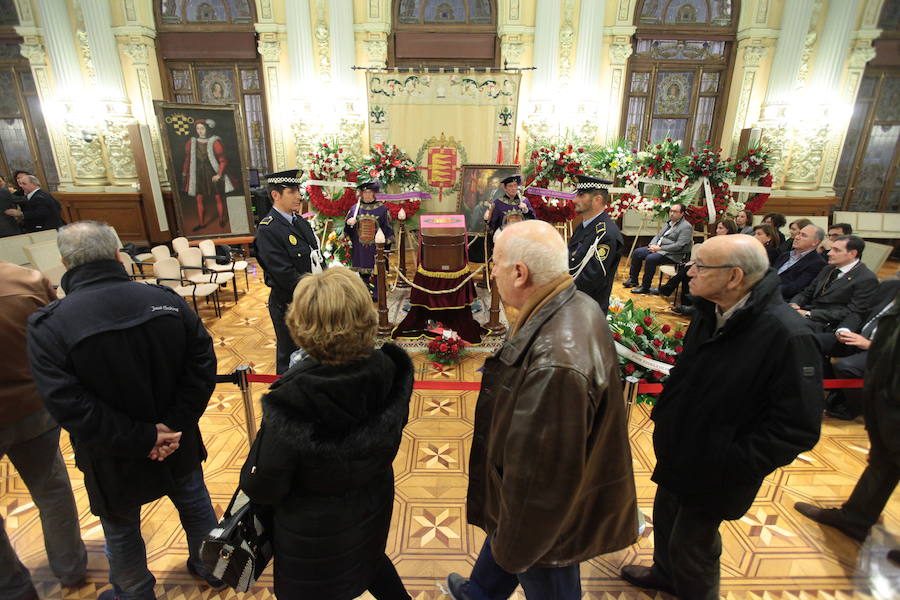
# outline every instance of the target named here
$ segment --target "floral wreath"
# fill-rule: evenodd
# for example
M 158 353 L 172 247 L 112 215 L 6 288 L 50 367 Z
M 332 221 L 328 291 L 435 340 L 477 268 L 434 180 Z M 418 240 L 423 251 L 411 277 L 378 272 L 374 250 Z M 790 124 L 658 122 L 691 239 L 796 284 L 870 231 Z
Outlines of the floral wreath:
M 317 149 L 308 153 L 304 166 L 312 180 L 340 181 L 357 182 L 359 176 L 352 160 L 342 147 L 321 142 Z M 327 197 L 322 186 L 316 185 L 308 185 L 306 189 L 312 206 L 321 214 L 327 217 L 344 217 L 356 201 L 356 195 L 354 187 L 344 188 L 339 192 Z
M 367 175 L 370 181 L 378 180 L 384 186 L 394 183 L 408 187 L 416 187 L 421 181 L 417 164 L 405 153 L 396 146 L 385 143 L 378 143 L 370 148 L 370 154 L 359 164 L 359 172 Z

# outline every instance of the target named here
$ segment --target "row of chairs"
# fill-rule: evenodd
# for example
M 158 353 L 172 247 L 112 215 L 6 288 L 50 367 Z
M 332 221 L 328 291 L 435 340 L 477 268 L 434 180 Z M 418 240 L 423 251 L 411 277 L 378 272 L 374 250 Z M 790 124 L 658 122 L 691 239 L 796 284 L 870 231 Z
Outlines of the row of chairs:
M 221 317 L 221 308 L 218 295 L 221 286 L 227 286 L 228 281 L 232 281 L 235 303 L 238 299 L 236 272 L 244 271 L 248 291 L 249 289 L 249 278 L 247 274 L 247 262 L 242 260 L 234 261 L 229 257 L 216 255 L 215 243 L 211 240 L 202 240 L 197 247 L 192 247 L 186 238 L 180 237 L 173 240 L 172 246 L 176 253 L 173 257 L 167 246 L 161 245 L 151 248 L 152 262 L 134 262 L 131 257 L 123 254 L 122 258 L 126 271 L 134 280 L 149 283 L 157 283 L 171 288 L 184 298 L 191 298 L 196 311 L 198 298 L 212 299 L 216 315 Z M 143 268 L 152 264 L 153 276 L 145 274 Z M 220 259 L 227 259 L 229 263 L 219 264 Z

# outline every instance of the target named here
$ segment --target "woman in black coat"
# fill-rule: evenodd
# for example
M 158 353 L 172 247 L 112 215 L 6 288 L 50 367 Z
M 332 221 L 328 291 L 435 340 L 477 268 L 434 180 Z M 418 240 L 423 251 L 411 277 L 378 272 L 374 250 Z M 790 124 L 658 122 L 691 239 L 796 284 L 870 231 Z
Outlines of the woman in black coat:
M 413 366 L 406 352 L 391 343 L 373 351 L 377 317 L 367 290 L 359 276 L 346 268 L 335 268 L 303 278 L 296 287 L 286 321 L 294 339 L 309 356 L 292 366 L 263 397 L 263 424 L 255 477 L 242 477 L 241 486 L 254 503 L 274 506 L 274 592 L 279 599 L 352 600 L 368 589 L 377 600 L 406 600 L 410 597 L 385 551 L 394 500 L 393 464 L 407 419 L 413 381 Z
M 766 250 L 770 266 L 774 265 L 775 261 L 779 255 L 779 239 L 775 230 L 771 225 L 765 224 L 761 224 L 753 227 L 753 235 L 760 241 Z

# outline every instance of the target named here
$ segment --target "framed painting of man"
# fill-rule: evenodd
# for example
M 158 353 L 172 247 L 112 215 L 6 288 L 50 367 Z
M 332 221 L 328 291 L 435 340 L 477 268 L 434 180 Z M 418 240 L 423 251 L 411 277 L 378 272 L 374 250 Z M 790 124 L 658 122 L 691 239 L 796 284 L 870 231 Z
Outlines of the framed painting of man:
M 253 230 L 248 187 L 245 181 L 245 166 L 248 162 L 240 109 L 237 105 L 213 106 L 158 102 L 154 103 L 168 162 L 173 201 L 179 232 L 186 237 L 199 239 L 252 234 Z
M 521 168 L 517 165 L 487 164 L 463 164 L 462 169 L 462 184 L 457 207 L 457 213 L 465 215 L 468 232 L 484 232 L 484 222 L 483 217 L 493 199 L 503 194 L 503 190 L 500 181 L 505 178 L 520 172 Z

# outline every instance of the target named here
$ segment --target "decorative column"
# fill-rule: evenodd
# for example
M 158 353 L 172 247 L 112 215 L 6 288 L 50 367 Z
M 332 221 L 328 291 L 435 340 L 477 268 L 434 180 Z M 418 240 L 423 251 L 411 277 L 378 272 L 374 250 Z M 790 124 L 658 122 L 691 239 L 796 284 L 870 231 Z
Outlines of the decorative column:
M 606 2 L 602 0 L 582 0 L 579 20 L 574 79 L 580 83 L 586 93 L 592 96 L 600 89 L 600 77 L 603 29 Z
M 814 0 L 797 0 L 785 3 L 779 36 L 777 42 L 764 103 L 761 112 L 760 125 L 763 129 L 763 142 L 772 149 L 774 183 L 776 187 L 784 187 L 786 166 L 789 161 L 791 142 L 788 129 L 788 117 L 787 112 L 789 103 L 795 96 L 795 90 L 814 6 Z
M 331 70 L 332 81 L 336 91 L 340 96 L 351 98 L 355 95 L 355 89 L 356 75 L 352 68 L 355 64 L 355 36 L 353 24 L 353 7 L 352 2 L 343 2 L 332 0 L 328 4 L 329 12 L 331 63 Z
M 553 97 L 558 74 L 557 63 L 557 50 L 559 42 L 559 33 L 561 18 L 561 9 L 560 0 L 545 0 L 537 3 L 534 45 L 534 65 L 536 69 L 532 81 L 531 99 L 536 100 L 544 100 Z
M 607 107 L 606 140 L 613 139 L 618 131 L 622 112 L 622 106 L 625 96 L 626 74 L 629 56 L 634 52 L 631 37 L 635 29 L 632 25 L 628 34 L 617 26 L 618 31 L 613 35 L 609 45 L 609 53 L 610 73 L 609 94 Z
M 54 0 L 37 0 L 47 49 L 52 65 L 56 91 L 59 95 L 76 94 L 82 91 L 82 79 L 80 65 L 76 49 L 76 43 L 67 8 L 67 3 Z
M 317 80 L 314 66 L 315 60 L 313 53 L 313 37 L 311 24 L 309 0 L 292 0 L 285 3 L 285 9 L 287 29 L 288 62 L 291 69 L 291 85 L 294 90 L 308 90 Z
M 278 107 L 282 106 L 281 88 L 278 73 L 281 55 L 282 44 L 278 33 L 274 31 L 259 32 L 258 51 L 262 59 L 263 72 L 266 84 L 265 89 L 267 106 Z M 272 134 L 273 166 L 273 171 L 280 171 L 288 168 L 284 142 L 283 128 L 284 124 L 281 110 L 269 110 L 270 130 Z M 261 27 L 257 24 L 258 32 Z
M 768 53 L 768 47 L 763 39 L 754 38 L 739 40 L 738 45 L 738 54 L 742 60 L 742 75 L 737 107 L 734 118 L 734 125 L 732 133 L 731 148 L 728 154 L 733 155 L 737 152 L 741 131 L 750 125 L 748 118 L 750 103 L 757 85 L 757 76 L 761 62 Z
M 849 122 L 848 111 L 844 109 L 853 102 L 844 99 L 839 85 L 851 44 L 851 35 L 855 23 L 859 5 L 858 0 L 843 0 L 842 2 L 830 3 L 824 27 L 817 50 L 810 83 L 811 94 L 822 99 L 834 99 L 835 102 L 825 107 L 825 120 L 828 125 L 827 137 L 822 140 L 824 146 L 821 163 L 821 172 L 818 183 L 820 191 L 830 195 L 834 194 L 833 185 L 837 163 Z

